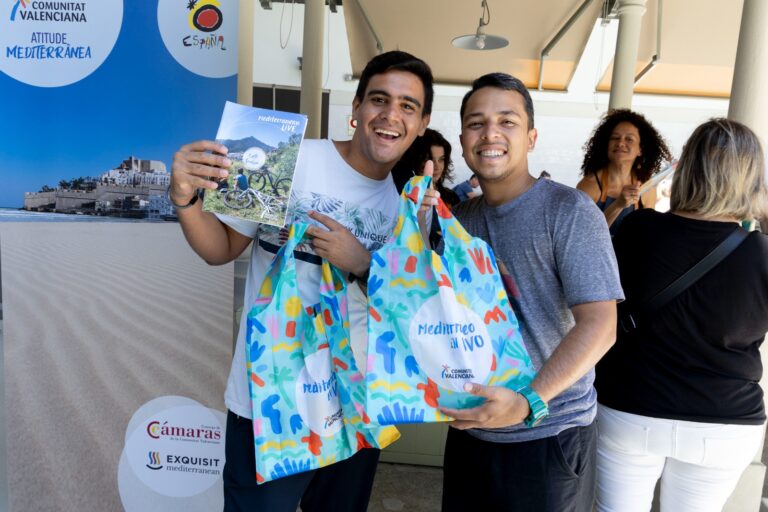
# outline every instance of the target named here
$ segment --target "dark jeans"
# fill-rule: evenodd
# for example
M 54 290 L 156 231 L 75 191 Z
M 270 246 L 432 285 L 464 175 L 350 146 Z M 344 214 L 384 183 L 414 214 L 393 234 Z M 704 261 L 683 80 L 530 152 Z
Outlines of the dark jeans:
M 480 440 L 463 431 L 449 428 L 445 453 L 442 510 L 446 512 L 474 510 L 500 510 L 520 512 L 591 512 L 594 498 L 597 430 L 594 422 L 591 426 L 570 428 L 550 438 L 518 443 L 495 443 Z
M 376 449 L 364 449 L 348 459 L 311 471 L 293 475 L 257 485 L 256 477 L 252 420 L 237 416 L 229 410 L 227 420 L 226 441 L 225 446 L 226 460 L 223 473 L 225 512 L 295 512 L 300 502 L 303 512 L 358 512 L 367 510 L 380 451 Z

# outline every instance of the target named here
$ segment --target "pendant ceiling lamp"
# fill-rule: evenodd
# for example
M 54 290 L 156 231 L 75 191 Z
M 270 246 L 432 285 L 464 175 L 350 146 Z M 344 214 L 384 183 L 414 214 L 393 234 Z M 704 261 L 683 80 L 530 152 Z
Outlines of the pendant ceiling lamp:
M 490 10 L 488 6 L 487 0 L 482 0 L 481 4 L 482 12 L 480 20 L 475 34 L 465 35 L 457 37 L 452 40 L 452 45 L 458 48 L 470 50 L 490 50 L 499 49 L 508 46 L 509 42 L 506 38 L 499 36 L 485 34 L 483 27 L 490 23 Z

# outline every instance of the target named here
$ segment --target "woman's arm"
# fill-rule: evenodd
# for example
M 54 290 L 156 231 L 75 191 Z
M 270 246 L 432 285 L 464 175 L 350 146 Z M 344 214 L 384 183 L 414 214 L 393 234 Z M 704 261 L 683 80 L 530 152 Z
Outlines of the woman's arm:
M 591 176 L 586 176 L 578 182 L 576 188 L 585 193 L 596 203 L 601 199 L 601 191 L 597 184 L 596 180 Z M 619 215 L 623 209 L 619 203 L 619 200 L 617 199 L 603 211 L 608 226 L 610 227 Z
M 647 208 L 652 209 L 654 208 L 657 201 L 657 188 L 653 187 L 641 196 L 643 208 Z
M 587 194 L 594 202 L 598 202 L 600 198 L 601 194 L 600 190 L 595 180 L 592 176 L 585 176 L 577 183 L 576 188 Z

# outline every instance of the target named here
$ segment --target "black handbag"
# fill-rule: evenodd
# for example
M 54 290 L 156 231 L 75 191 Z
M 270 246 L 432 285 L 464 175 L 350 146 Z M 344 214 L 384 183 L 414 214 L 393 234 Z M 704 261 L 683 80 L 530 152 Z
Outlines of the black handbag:
M 636 329 L 639 323 L 649 318 L 657 311 L 697 281 L 718 264 L 742 243 L 749 233 L 742 228 L 738 227 L 709 253 L 696 264 L 678 278 L 655 295 L 639 305 L 633 306 L 627 301 L 619 305 L 618 326 L 623 332 L 628 333 Z

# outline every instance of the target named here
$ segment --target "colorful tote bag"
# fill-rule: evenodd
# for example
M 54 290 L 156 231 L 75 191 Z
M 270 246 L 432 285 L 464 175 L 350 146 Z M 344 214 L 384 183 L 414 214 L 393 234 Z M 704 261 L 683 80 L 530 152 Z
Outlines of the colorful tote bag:
M 431 178 L 413 177 L 404 189 L 393 239 L 373 254 L 368 285 L 369 305 L 366 410 L 373 423 L 379 425 L 449 421 L 436 407 L 465 408 L 477 406 L 484 399 L 463 392 L 464 383 L 470 382 L 508 387 L 515 390 L 530 383 L 535 372 L 524 344 L 492 250 L 484 241 L 470 236 L 441 201 L 436 209 L 444 241 L 444 250 L 442 255 L 425 247 L 415 218 Z
M 311 470 L 346 459 L 361 449 L 371 447 L 382 448 L 399 438 L 396 428 L 364 428 L 370 421 L 364 413 L 364 379 L 355 366 L 350 344 L 345 285 L 339 272 L 324 261 L 322 267 L 320 302 L 309 307 L 304 306 L 298 292 L 293 251 L 304 235 L 307 224 L 294 224 L 290 230 L 288 240 L 275 257 L 260 288 L 256 302 L 248 316 L 246 343 L 246 362 L 252 406 L 257 482 L 261 483 L 297 473 Z

